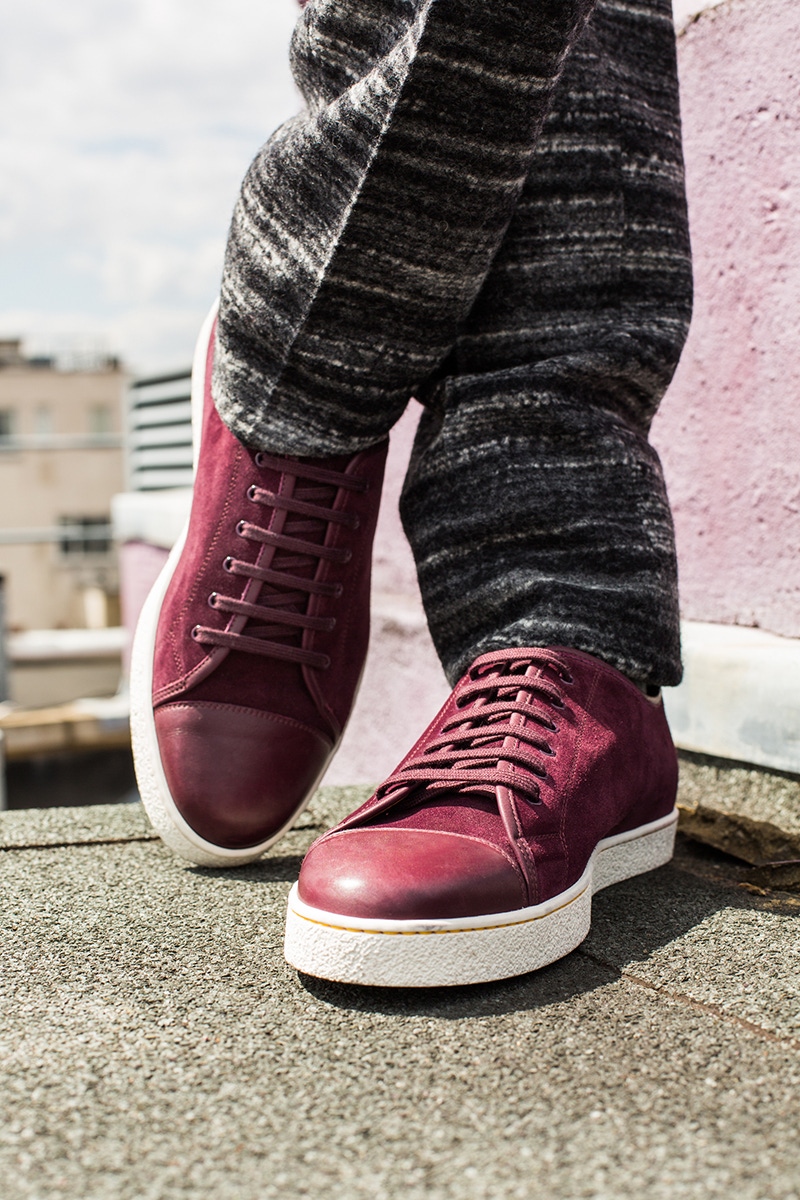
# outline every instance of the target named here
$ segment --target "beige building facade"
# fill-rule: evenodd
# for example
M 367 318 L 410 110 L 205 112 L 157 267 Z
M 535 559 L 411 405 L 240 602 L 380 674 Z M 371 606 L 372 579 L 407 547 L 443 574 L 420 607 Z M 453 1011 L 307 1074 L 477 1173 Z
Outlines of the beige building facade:
M 116 360 L 99 358 L 65 371 L 46 359 L 26 359 L 17 340 L 0 341 L 0 573 L 5 579 L 6 625 L 11 632 L 33 629 L 94 628 L 118 624 L 118 571 L 110 524 L 111 497 L 124 489 L 125 469 L 122 432 L 125 374 Z

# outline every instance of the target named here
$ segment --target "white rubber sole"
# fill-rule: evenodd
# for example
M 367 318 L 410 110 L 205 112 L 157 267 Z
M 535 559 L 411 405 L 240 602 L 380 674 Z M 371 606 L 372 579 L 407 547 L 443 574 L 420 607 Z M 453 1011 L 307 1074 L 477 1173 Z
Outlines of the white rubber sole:
M 279 831 L 259 845 L 241 850 L 232 850 L 207 841 L 195 832 L 182 816 L 173 799 L 163 770 L 156 734 L 152 703 L 152 688 L 156 633 L 163 600 L 183 550 L 187 532 L 185 528 L 150 592 L 141 612 L 132 646 L 130 689 L 132 746 L 138 787 L 145 809 L 154 828 L 166 845 L 182 858 L 200 866 L 229 867 L 247 864 L 259 858 L 293 826 L 311 799 L 327 767 L 327 762 L 303 802 Z M 192 404 L 195 470 L 199 453 L 202 424 L 207 350 L 209 337 L 217 309 L 216 303 L 205 321 L 198 338 L 192 369 Z
M 289 895 L 285 945 L 286 960 L 300 972 L 342 983 L 397 987 L 439 987 L 487 982 L 523 974 L 550 964 L 574 950 L 590 932 L 592 894 L 611 885 L 666 864 L 673 856 L 678 810 L 667 817 L 599 843 L 581 879 L 568 890 L 543 904 L 510 912 L 438 921 L 381 921 L 345 917 L 312 908 L 299 900 L 297 883 Z

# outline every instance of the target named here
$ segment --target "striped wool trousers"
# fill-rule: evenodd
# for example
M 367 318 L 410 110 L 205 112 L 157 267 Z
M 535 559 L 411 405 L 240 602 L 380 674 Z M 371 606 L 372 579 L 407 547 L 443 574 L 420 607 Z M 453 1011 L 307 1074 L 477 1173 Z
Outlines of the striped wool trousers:
M 299 19 L 292 43 L 292 66 L 307 107 L 266 142 L 245 178 L 232 221 L 223 280 L 213 396 L 223 418 L 241 441 L 287 455 L 348 454 L 384 438 L 413 394 L 425 405 L 400 505 L 433 639 L 451 681 L 481 652 L 508 646 L 564 645 L 592 652 L 644 685 L 675 685 L 681 673 L 674 534 L 660 463 L 648 440 L 649 426 L 679 360 L 691 313 L 691 264 L 686 211 L 675 46 L 669 0 L 423 0 L 311 0 Z

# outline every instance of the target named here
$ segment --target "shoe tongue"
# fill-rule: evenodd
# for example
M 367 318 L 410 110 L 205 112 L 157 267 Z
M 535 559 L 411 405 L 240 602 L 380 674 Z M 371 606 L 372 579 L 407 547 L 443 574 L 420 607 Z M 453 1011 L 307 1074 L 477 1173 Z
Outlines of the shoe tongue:
M 329 522 L 323 518 L 288 512 L 282 527 L 282 535 L 313 545 L 323 545 L 326 540 Z M 315 577 L 319 563 L 318 556 L 278 547 L 271 559 L 270 569 L 293 577 L 310 579 Z M 338 490 L 335 484 L 320 483 L 297 475 L 289 493 L 284 487 L 284 493 L 299 501 L 325 509 L 334 507 Z M 285 587 L 275 583 L 262 583 L 259 602 L 291 612 L 303 612 L 308 608 L 309 594 L 295 590 L 288 580 Z M 301 643 L 303 630 L 285 626 L 271 629 L 271 634 L 285 644 Z M 331 460 L 303 460 L 328 470 L 344 469 L 350 458 L 344 457 Z
M 316 545 L 325 544 L 329 522 L 323 518 L 310 517 L 299 514 L 288 513 L 283 528 L 284 535 Z M 338 489 L 336 484 L 322 483 L 297 475 L 290 493 L 295 499 L 325 509 L 332 509 L 336 500 Z M 272 561 L 273 569 L 306 578 L 316 575 L 319 559 L 313 555 L 301 555 L 295 552 L 277 549 Z M 304 463 L 323 470 L 345 472 L 352 458 L 351 454 L 325 458 L 305 458 L 297 461 L 299 466 Z M 290 476 L 292 460 L 288 460 L 286 474 Z
M 328 523 L 325 519 L 298 514 L 288 513 L 283 528 L 283 535 L 315 545 L 323 545 L 327 534 Z M 273 569 L 306 578 L 311 577 L 316 573 L 319 560 L 314 554 L 304 554 L 278 548 L 272 562 Z M 294 486 L 293 497 L 301 501 L 323 508 L 331 508 L 335 501 L 337 489 L 333 486 L 308 483 L 304 484 L 299 478 Z

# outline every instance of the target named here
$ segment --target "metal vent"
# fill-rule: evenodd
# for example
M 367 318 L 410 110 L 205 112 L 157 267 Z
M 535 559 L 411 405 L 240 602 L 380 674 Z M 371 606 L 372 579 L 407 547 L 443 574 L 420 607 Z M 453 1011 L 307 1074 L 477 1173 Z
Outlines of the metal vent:
M 191 486 L 193 481 L 192 460 L 191 403 L 191 372 L 185 372 L 136 380 L 128 388 L 128 454 L 129 488 L 134 491 L 149 491 Z

